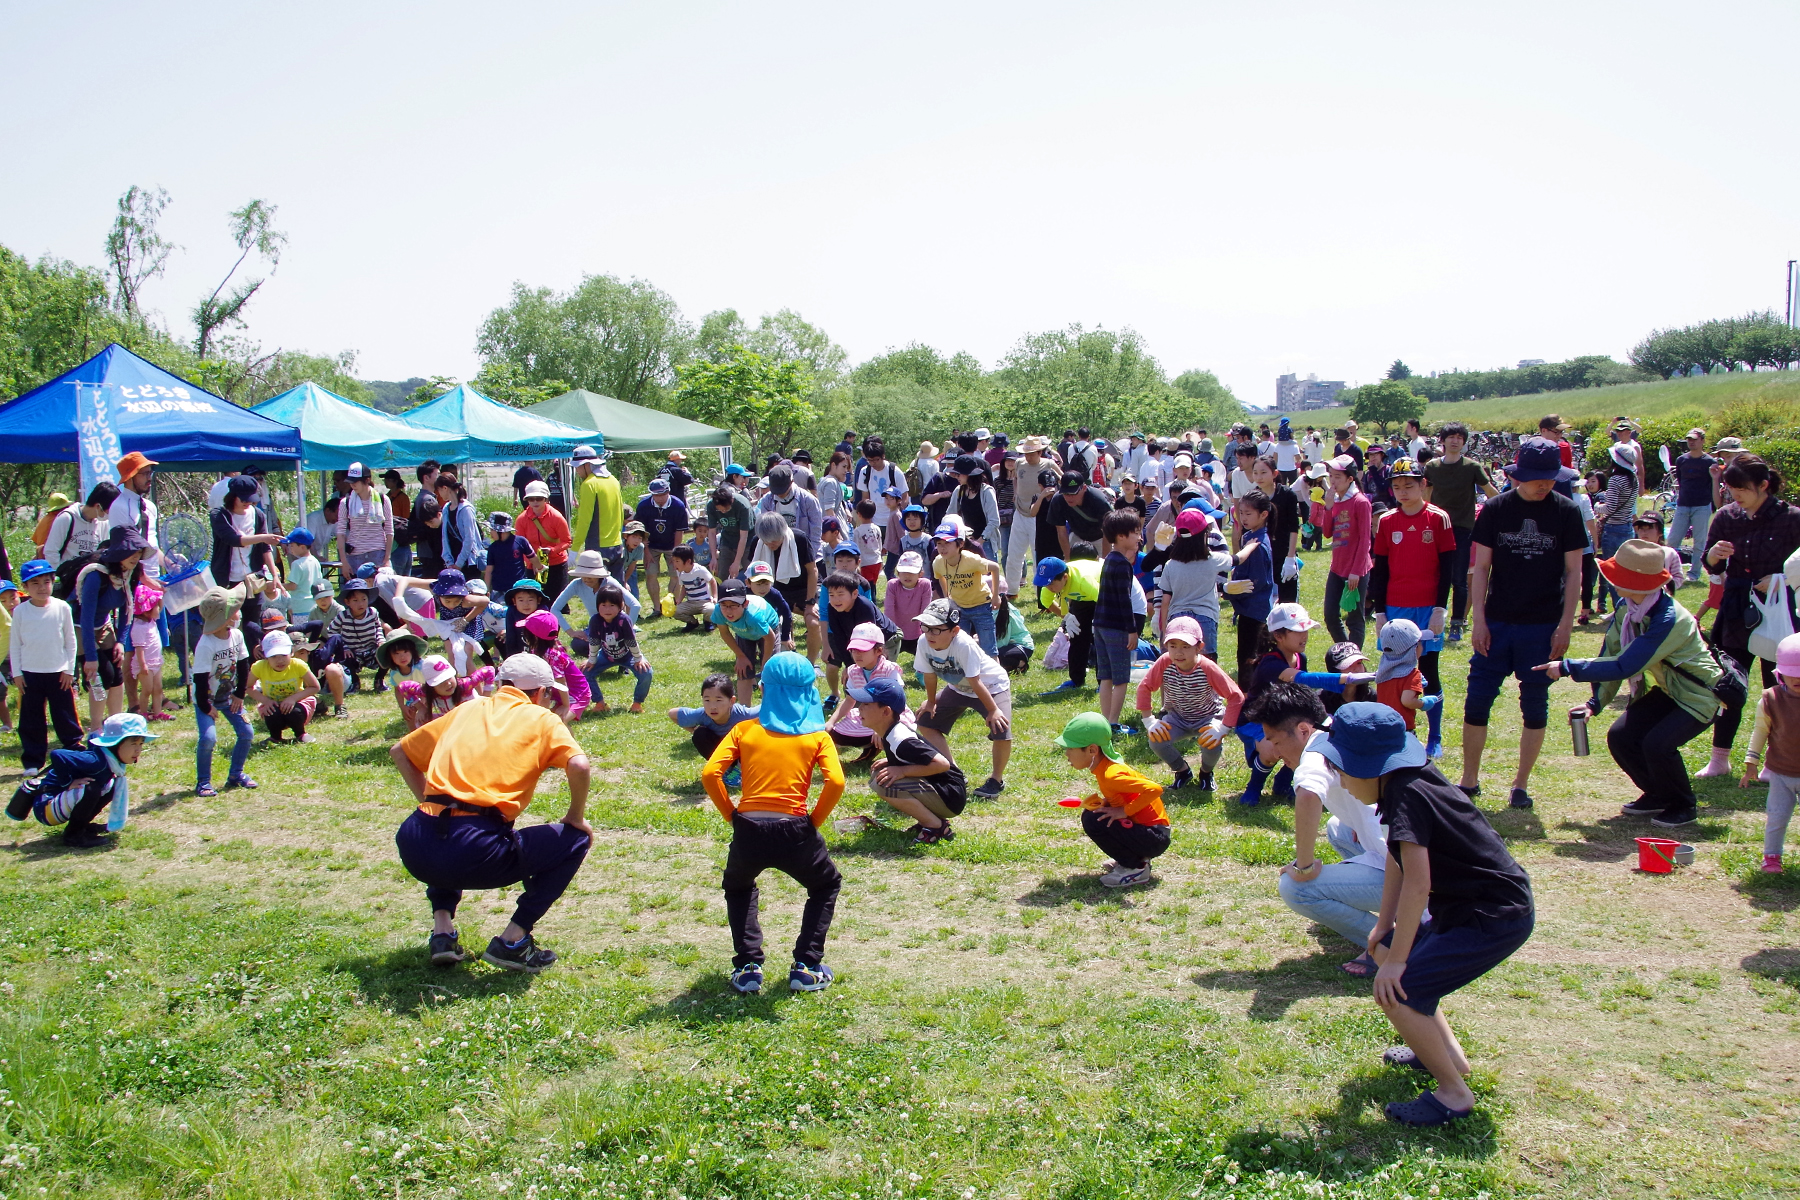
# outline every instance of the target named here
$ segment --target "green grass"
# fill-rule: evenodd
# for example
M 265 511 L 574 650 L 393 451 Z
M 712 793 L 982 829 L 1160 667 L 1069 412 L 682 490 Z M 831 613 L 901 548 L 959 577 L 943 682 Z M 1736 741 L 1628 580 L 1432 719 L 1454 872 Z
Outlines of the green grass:
M 171 722 L 134 777 L 135 814 L 113 849 L 70 853 L 32 827 L 13 836 L 0 876 L 0 1194 L 100 1197 L 977 1197 L 1778 1195 L 1794 1181 L 1795 1034 L 1800 1032 L 1799 878 L 1756 873 L 1762 793 L 1708 780 L 1697 866 L 1670 877 L 1636 875 L 1625 784 L 1603 757 L 1574 760 L 1559 726 L 1536 779 L 1533 813 L 1502 807 L 1517 719 L 1501 702 L 1483 804 L 1535 880 L 1540 928 L 1523 953 L 1446 1005 L 1477 1065 L 1478 1117 L 1447 1133 L 1407 1133 L 1382 1120 L 1381 1105 L 1418 1087 L 1378 1061 L 1391 1036 L 1363 985 L 1336 970 L 1354 948 L 1292 916 L 1276 897 L 1274 865 L 1291 855 L 1292 810 L 1230 804 L 1246 773 L 1228 753 L 1218 795 L 1173 795 L 1174 839 L 1153 887 L 1119 896 L 1096 884 L 1097 854 L 1054 799 L 1082 787 L 1049 738 L 1088 699 L 1036 700 L 1054 677 L 1034 669 L 1017 710 L 1020 737 L 1005 796 L 970 808 L 953 843 L 920 851 L 884 829 L 828 838 L 847 878 L 828 954 L 840 981 L 826 993 L 738 998 L 724 986 L 730 951 L 718 881 L 728 833 L 699 792 L 696 756 L 659 712 L 692 698 L 723 647 L 647 626 L 657 683 L 646 715 L 611 714 L 575 727 L 597 770 L 594 852 L 539 934 L 564 957 L 555 971 L 530 981 L 476 964 L 438 972 L 423 965 L 423 891 L 396 864 L 391 836 L 411 806 L 385 755 L 400 727 L 388 697 L 352 696 L 353 721 L 321 722 L 317 745 L 258 749 L 249 763 L 261 790 L 192 797 L 192 719 Z M 778 966 L 804 897 L 788 879 L 764 878 L 765 928 Z M 508 919 L 513 890 L 465 899 L 463 936 L 477 947 Z M 893 818 L 854 768 L 842 809 Z M 527 820 L 560 816 L 561 777 L 552 777 Z M 1451 712 L 1459 712 L 1465 649 L 1446 655 Z M 978 770 L 986 748 L 966 723 L 952 743 Z M 1127 758 L 1166 779 L 1138 737 Z M 1316 607 L 1322 582 L 1309 566 L 1302 597 Z M 0 779 L 12 779 L 17 750 L 0 749 Z
M 1473 429 L 1532 431 L 1540 418 L 1553 411 L 1572 424 L 1592 422 L 1624 414 L 1646 421 L 1692 413 L 1687 419 L 1697 420 L 1739 401 L 1768 400 L 1800 405 L 1800 372 L 1740 372 L 1531 395 L 1429 404 L 1426 416 L 1428 425 L 1459 420 Z

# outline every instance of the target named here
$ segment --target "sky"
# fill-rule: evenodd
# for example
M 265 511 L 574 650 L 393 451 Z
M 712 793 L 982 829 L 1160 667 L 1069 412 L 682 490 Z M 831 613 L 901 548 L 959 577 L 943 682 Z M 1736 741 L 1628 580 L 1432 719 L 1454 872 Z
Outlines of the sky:
M 729 306 L 750 317 L 791 307 L 861 359 L 917 341 L 996 364 L 1024 334 L 1073 324 L 1136 329 L 1168 372 L 1209 368 L 1250 405 L 1271 405 L 1279 373 L 1367 382 L 1399 356 L 1419 373 L 1626 352 L 1651 329 L 1783 305 L 1786 260 L 1800 256 L 1800 163 L 1788 152 L 1800 5 L 1743 1 L 1605 3 L 1188 3 L 637 4 L 310 3 L 284 6 L 12 0 L 0 8 L 8 77 L 0 117 L 0 245 L 99 266 L 117 198 L 131 184 L 168 189 L 164 232 L 182 247 L 144 300 L 176 332 L 232 262 L 225 214 L 254 197 L 273 203 L 290 245 L 249 312 L 248 335 L 269 349 L 356 353 L 363 378 L 474 374 L 478 326 L 517 283 L 564 290 L 592 273 L 644 278 L 672 296 L 690 320 Z

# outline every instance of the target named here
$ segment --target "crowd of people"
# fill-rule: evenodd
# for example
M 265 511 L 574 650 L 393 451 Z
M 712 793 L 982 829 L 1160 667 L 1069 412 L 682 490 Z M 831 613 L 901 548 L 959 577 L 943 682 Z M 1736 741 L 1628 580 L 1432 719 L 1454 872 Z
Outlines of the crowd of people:
M 608 708 L 601 682 L 615 668 L 633 677 L 630 713 L 641 713 L 657 681 L 641 627 L 662 620 L 722 641 L 728 665 L 665 715 L 705 759 L 699 780 L 732 832 L 723 886 L 734 948 L 730 987 L 751 994 L 764 986 L 757 878 L 775 868 L 808 890 L 788 986 L 817 991 L 833 981 L 823 953 L 842 880 L 820 833 L 847 785 L 841 754 L 868 765 L 872 794 L 909 819 L 915 844 L 949 842 L 970 803 L 1003 795 L 1016 729 L 1014 697 L 1038 658 L 1025 610 L 1057 618 L 1040 666 L 1067 675 L 1044 694 L 1096 693 L 1054 740 L 1094 790 L 1064 801 L 1107 861 L 1098 882 L 1113 889 L 1143 885 L 1171 841 L 1165 792 L 1208 791 L 1234 737 L 1249 773 L 1239 804 L 1293 803 L 1296 850 L 1278 885 L 1291 909 L 1341 934 L 1403 1041 L 1386 1059 L 1430 1074 L 1437 1087 L 1389 1113 L 1406 1124 L 1439 1125 L 1469 1114 L 1468 1062 L 1438 1001 L 1500 963 L 1531 935 L 1531 884 L 1476 806 L 1492 708 L 1513 679 L 1523 725 L 1507 803 L 1523 810 L 1549 724 L 1549 685 L 1564 675 L 1593 686 L 1570 720 L 1590 721 L 1626 692 L 1606 746 L 1642 794 L 1622 811 L 1672 830 L 1697 820 L 1697 801 L 1680 749 L 1710 727 L 1715 754 L 1700 776 L 1725 774 L 1757 661 L 1763 678 L 1741 782 L 1770 784 L 1765 870 L 1777 871 L 1800 780 L 1800 636 L 1771 645 L 1761 622 L 1792 628 L 1786 564 L 1800 549 L 1800 517 L 1774 468 L 1697 428 L 1671 467 L 1679 495 L 1672 528 L 1642 508 L 1647 458 L 1629 419 L 1615 421 L 1600 467 L 1551 415 L 1501 461 L 1477 462 L 1461 424 L 1366 440 L 1352 421 L 1327 432 L 1278 424 L 1109 440 L 1082 428 L 1018 439 L 979 428 L 894 458 L 882 438 L 846 434 L 818 470 L 805 447 L 702 485 L 674 451 L 630 509 L 604 449 L 577 447 L 566 513 L 534 466 L 514 477 L 518 510 L 479 516 L 454 468 L 422 463 L 411 495 L 401 473 L 350 466 L 322 510 L 283 533 L 255 468 L 221 479 L 212 496 L 210 584 L 196 606 L 200 639 L 185 656 L 198 731 L 195 791 L 210 797 L 219 720 L 235 731 L 226 787 L 247 789 L 253 715 L 272 742 L 309 740 L 315 716 L 345 717 L 348 692 L 392 693 L 405 730 L 391 756 L 418 803 L 396 835 L 401 862 L 428 890 L 431 962 L 464 960 L 456 912 L 463 891 L 524 884 L 511 922 L 481 954 L 492 965 L 536 973 L 556 961 L 532 931 L 574 878 L 593 840 L 584 816 L 590 765 L 570 726 Z M 159 687 L 168 632 L 152 462 L 134 453 L 118 464 L 121 480 L 47 511 L 17 585 L 1 584 L 26 779 L 8 810 L 92 846 L 125 823 L 128 767 L 179 703 Z M 1459 779 L 1442 774 L 1445 649 L 1468 641 Z M 546 769 L 567 774 L 571 804 L 558 822 L 515 828 Z M 1297 599 L 1304 569 L 1324 574 L 1322 671 L 1307 656 L 1317 621 Z M 1599 657 L 1570 658 L 1572 634 L 1610 609 Z M 1160 782 L 1124 761 L 1119 744 L 1140 735 L 1169 775 Z M 966 713 L 988 751 L 952 743 Z M 1705 576 L 1706 603 L 1690 610 L 1679 591 Z M 1316 855 L 1321 831 L 1340 862 Z

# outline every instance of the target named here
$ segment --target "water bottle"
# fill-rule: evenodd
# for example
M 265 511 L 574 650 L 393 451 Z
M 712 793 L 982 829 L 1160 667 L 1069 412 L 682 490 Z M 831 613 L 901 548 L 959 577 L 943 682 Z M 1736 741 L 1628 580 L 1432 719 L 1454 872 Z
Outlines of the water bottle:
M 1586 713 L 1571 713 L 1570 717 L 1571 733 L 1574 755 L 1578 757 L 1587 757 L 1590 752 L 1588 732 L 1588 717 Z

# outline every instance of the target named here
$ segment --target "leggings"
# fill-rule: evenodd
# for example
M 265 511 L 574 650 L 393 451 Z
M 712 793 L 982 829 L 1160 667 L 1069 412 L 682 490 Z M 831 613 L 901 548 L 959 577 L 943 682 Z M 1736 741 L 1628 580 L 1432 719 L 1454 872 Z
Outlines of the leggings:
M 1761 774 L 1769 783 L 1764 849 L 1764 855 L 1778 857 L 1782 856 L 1786 832 L 1800 792 L 1800 776 L 1782 775 L 1766 769 Z

